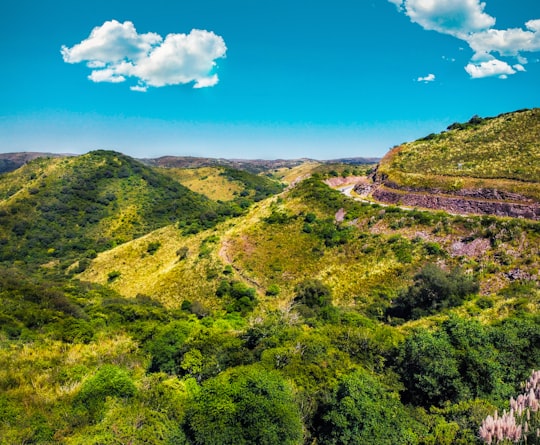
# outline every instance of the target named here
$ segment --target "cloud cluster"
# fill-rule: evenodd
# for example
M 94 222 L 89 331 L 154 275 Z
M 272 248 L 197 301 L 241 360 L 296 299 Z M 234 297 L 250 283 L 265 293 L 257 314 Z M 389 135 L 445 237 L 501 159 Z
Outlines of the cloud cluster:
M 88 38 L 70 48 L 62 45 L 61 53 L 65 62 L 76 63 L 84 62 L 92 70 L 88 78 L 95 82 L 124 82 L 128 77 L 137 79 L 136 85 L 131 86 L 131 90 L 144 92 L 150 87 L 194 83 L 193 88 L 209 87 L 218 83 L 218 75 L 212 72 L 216 65 L 215 59 L 224 58 L 227 49 L 223 38 L 209 31 L 193 29 L 189 34 L 169 34 L 164 39 L 156 33 L 138 34 L 132 22 L 128 21 L 121 23 L 115 20 L 110 20 L 92 30 Z
M 502 30 L 494 28 L 496 22 L 495 18 L 484 12 L 485 4 L 479 0 L 387 0 L 394 4 L 414 22 L 426 29 L 453 36 L 466 42 L 474 52 L 472 59 L 465 69 L 472 78 L 478 78 L 496 76 L 503 78 L 521 71 L 525 71 L 524 65 L 528 61 L 521 53 L 540 51 L 540 19 L 527 21 L 524 28 L 514 28 Z M 509 63 L 500 58 L 507 58 L 514 59 L 516 63 Z

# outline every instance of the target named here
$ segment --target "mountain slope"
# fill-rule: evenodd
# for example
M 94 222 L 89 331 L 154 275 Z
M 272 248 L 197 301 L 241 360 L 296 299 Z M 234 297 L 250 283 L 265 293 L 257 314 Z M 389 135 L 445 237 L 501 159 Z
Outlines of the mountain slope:
M 0 256 L 0 261 L 24 260 L 31 262 L 45 262 L 52 259 L 78 256 L 100 251 L 172 223 L 176 223 L 187 231 L 196 231 L 212 225 L 226 213 L 230 211 L 202 196 L 191 191 L 174 180 L 122 154 L 108 151 L 95 151 L 82 156 L 60 159 L 38 159 L 15 171 L 2 176 L 0 182 L 0 225 L 2 229 Z
M 376 177 L 378 187 L 373 193 L 373 197 L 384 202 L 413 206 L 445 209 L 457 213 L 469 213 L 492 214 L 503 216 L 519 216 L 534 219 L 540 219 L 540 108 L 503 114 L 493 118 L 474 117 L 466 124 L 451 124 L 447 131 L 396 147 L 381 160 Z

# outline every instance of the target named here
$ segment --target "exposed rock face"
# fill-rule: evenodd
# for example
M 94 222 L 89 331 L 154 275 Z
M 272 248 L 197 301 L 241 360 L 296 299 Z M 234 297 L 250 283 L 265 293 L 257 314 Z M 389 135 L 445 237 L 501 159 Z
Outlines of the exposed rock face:
M 391 188 L 386 184 L 380 184 L 372 193 L 373 198 L 384 203 L 414 207 L 445 210 L 451 213 L 462 214 L 480 214 L 500 216 L 524 218 L 536 220 L 540 220 L 540 204 L 519 195 L 500 192 L 493 190 L 462 190 L 454 195 L 440 194 L 437 190 L 420 192 Z

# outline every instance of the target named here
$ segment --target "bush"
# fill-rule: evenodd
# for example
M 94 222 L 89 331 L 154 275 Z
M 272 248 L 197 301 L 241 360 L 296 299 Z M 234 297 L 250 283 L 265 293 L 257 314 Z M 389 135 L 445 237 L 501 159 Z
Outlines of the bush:
M 465 274 L 459 269 L 455 269 L 449 272 L 446 272 L 434 264 L 428 264 L 414 277 L 415 283 L 397 298 L 392 307 L 388 309 L 386 314 L 391 317 L 396 317 L 408 320 L 411 319 L 417 319 L 423 316 L 435 313 L 443 309 L 457 306 L 461 304 L 467 296 L 477 292 L 479 288 L 477 280 L 470 276 Z
M 398 350 L 397 363 L 397 369 L 406 388 L 404 392 L 404 401 L 428 408 L 432 405 L 441 406 L 447 401 L 456 401 L 462 393 L 463 388 L 461 382 L 458 362 L 454 356 L 453 349 L 446 335 L 434 335 L 425 330 L 419 330 L 407 338 Z
M 160 371 L 170 374 L 175 374 L 179 372 L 179 362 L 181 353 L 181 349 L 189 335 L 190 329 L 188 323 L 176 322 L 168 325 L 164 327 L 154 335 L 153 339 L 148 342 L 145 346 L 145 350 L 151 354 L 151 362 L 149 371 L 154 372 Z M 189 309 L 191 312 L 193 304 L 189 302 Z
M 115 270 L 108 273 L 108 281 L 111 282 L 112 282 L 121 276 L 121 272 Z
M 103 408 L 107 397 L 113 397 L 128 398 L 134 396 L 136 392 L 136 388 L 131 378 L 126 371 L 116 366 L 110 365 L 103 365 L 96 374 L 85 381 L 75 399 L 76 403 L 81 405 L 88 410 L 92 417 L 95 418 Z
M 161 246 L 161 243 L 158 241 L 153 241 L 155 242 L 150 242 L 147 248 L 146 252 L 151 255 L 154 255 Z
M 205 382 L 200 390 L 188 407 L 186 414 L 186 434 L 193 444 L 236 445 L 249 445 L 253 444 L 264 445 L 298 445 L 302 443 L 302 425 L 300 415 L 291 390 L 280 375 L 256 366 L 246 366 L 227 371 Z
M 359 370 L 345 377 L 334 392 L 331 401 L 322 410 L 319 431 L 319 444 L 324 445 L 350 445 L 363 444 L 394 445 L 405 444 L 410 445 L 419 443 L 415 433 L 422 427 L 408 416 L 407 412 L 399 400 L 398 395 L 384 388 L 379 381 L 365 371 Z
M 271 296 L 277 296 L 280 292 L 280 290 L 279 286 L 275 284 L 270 284 L 272 285 L 269 285 L 266 291 L 266 295 Z
M 315 279 L 308 279 L 298 284 L 295 289 L 296 295 L 294 301 L 316 310 L 331 305 L 332 301 L 331 293 L 330 289 L 319 280 Z

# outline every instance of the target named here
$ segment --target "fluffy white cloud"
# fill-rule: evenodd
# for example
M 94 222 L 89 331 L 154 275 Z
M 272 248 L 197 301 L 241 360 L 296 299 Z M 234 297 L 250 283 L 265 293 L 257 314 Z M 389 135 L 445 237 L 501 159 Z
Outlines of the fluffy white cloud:
M 468 37 L 467 41 L 478 57 L 492 52 L 496 52 L 503 56 L 519 56 L 521 52 L 527 52 L 540 51 L 540 20 L 531 20 L 525 24 L 527 29 L 526 30 L 515 28 L 504 30 L 491 29 L 476 33 Z
M 70 48 L 63 46 L 61 50 L 64 61 L 68 63 L 85 62 L 92 71 L 88 78 L 95 82 L 124 82 L 129 76 L 138 80 L 137 85 L 130 87 L 134 91 L 145 92 L 149 86 L 156 87 L 179 84 L 194 83 L 194 88 L 210 87 L 218 83 L 218 76 L 212 72 L 216 65 L 215 59 L 224 58 L 227 49 L 223 38 L 211 32 L 203 30 L 193 30 L 188 34 L 169 34 L 164 38 L 154 33 L 138 34 L 132 22 L 127 21 L 123 23 L 114 20 L 105 22 L 102 26 L 94 28 L 88 38 Z
M 485 4 L 479 0 L 387 0 L 394 4 L 410 18 L 412 22 L 417 23 L 425 29 L 454 36 L 468 43 L 474 53 L 471 62 L 464 68 L 472 78 L 478 78 L 492 76 L 497 76 L 504 78 L 519 71 L 525 71 L 522 65 L 528 61 L 520 53 L 540 51 L 540 19 L 528 21 L 525 25 L 525 29 L 513 28 L 504 30 L 494 29 L 495 18 L 484 12 Z M 513 67 L 508 63 L 494 58 L 492 53 L 498 53 L 500 57 L 514 57 L 518 63 Z
M 417 80 L 419 82 L 423 82 L 425 83 L 432 82 L 434 81 L 436 77 L 434 74 L 431 73 L 424 77 L 418 77 Z
M 516 72 L 510 65 L 503 61 L 495 59 L 489 61 L 485 61 L 478 64 L 469 63 L 465 68 L 468 74 L 473 78 L 480 78 L 496 76 L 504 80 L 509 75 L 515 74 Z
M 417 23 L 425 29 L 432 30 L 458 37 L 463 37 L 470 33 L 487 29 L 495 24 L 495 19 L 487 14 L 483 12 L 485 4 L 475 0 L 407 0 L 405 3 L 407 14 L 413 22 Z
M 92 30 L 88 38 L 70 48 L 62 46 L 61 52 L 65 62 L 72 63 L 87 61 L 96 66 L 96 64 L 112 63 L 127 59 L 136 59 L 142 57 L 151 50 L 153 46 L 159 43 L 163 39 L 156 33 L 138 34 L 132 22 L 128 21 L 121 23 L 115 20 L 105 22 L 102 26 L 96 27 Z
M 461 38 L 470 33 L 487 29 L 495 24 L 495 19 L 484 12 L 485 4 L 475 0 L 388 0 L 399 6 L 412 21 L 418 24 L 427 30 L 433 30 L 441 33 L 448 34 Z

